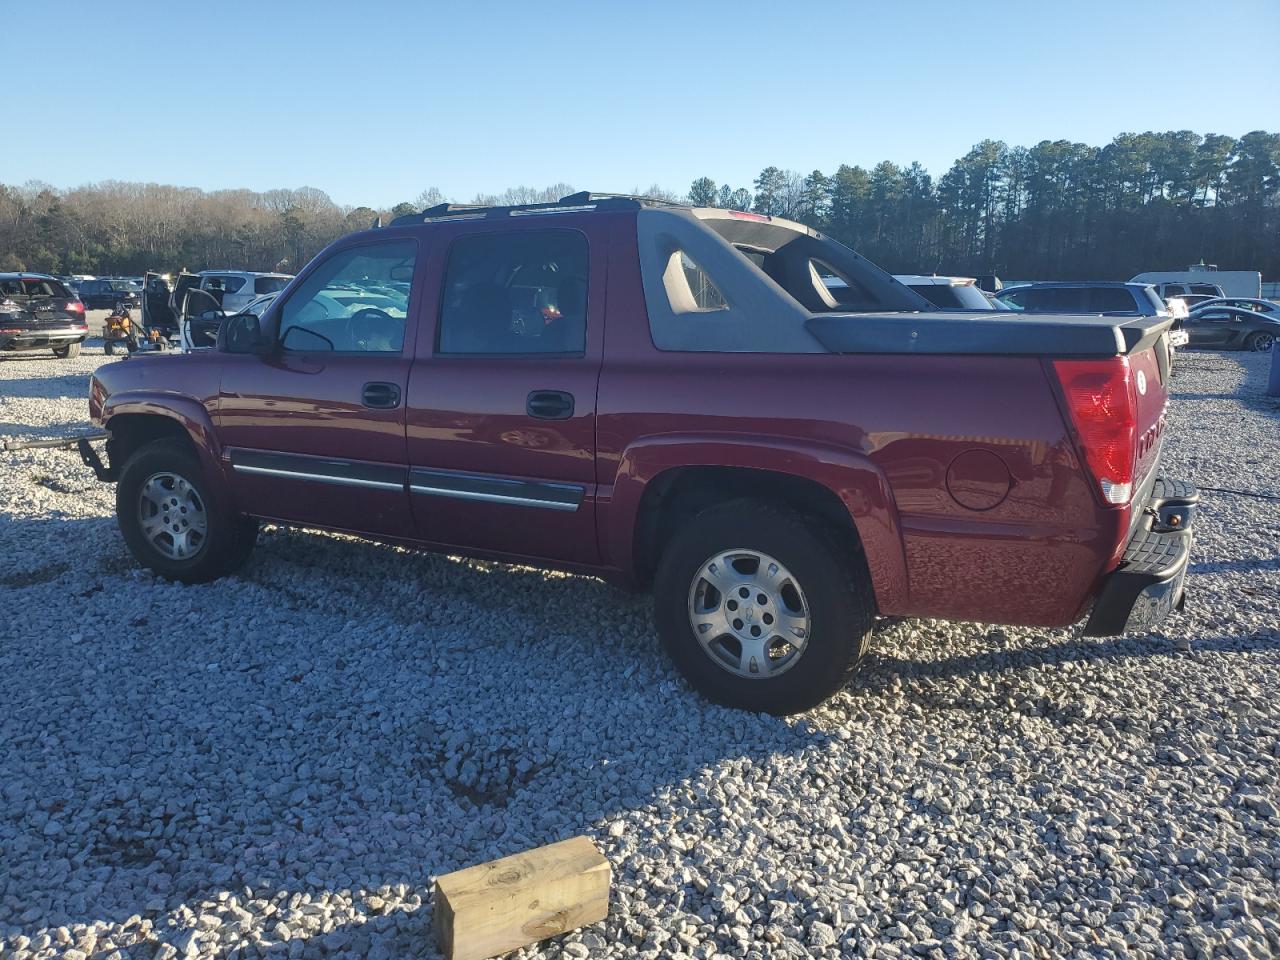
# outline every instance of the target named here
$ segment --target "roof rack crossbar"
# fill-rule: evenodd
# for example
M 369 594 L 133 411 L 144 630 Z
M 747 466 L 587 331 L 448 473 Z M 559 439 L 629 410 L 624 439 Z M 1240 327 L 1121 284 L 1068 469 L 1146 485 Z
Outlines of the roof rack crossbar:
M 407 214 L 392 220 L 391 226 L 414 224 L 434 220 L 454 218 L 464 219 L 495 218 L 542 212 L 566 212 L 571 209 L 576 210 L 636 209 L 642 206 L 681 206 L 681 204 L 659 199 L 624 194 L 596 193 L 582 191 L 562 197 L 558 200 L 516 205 L 494 205 L 441 203 L 417 213 Z

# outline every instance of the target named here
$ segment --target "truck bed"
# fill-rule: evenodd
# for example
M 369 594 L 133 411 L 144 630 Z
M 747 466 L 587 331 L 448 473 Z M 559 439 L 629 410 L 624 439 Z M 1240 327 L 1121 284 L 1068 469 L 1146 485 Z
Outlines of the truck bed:
M 1000 312 L 910 313 L 874 314 L 816 314 L 806 322 L 806 328 L 829 352 L 847 354 L 1049 355 L 1063 357 L 1105 357 L 1135 353 L 1152 346 L 1173 322 L 1172 318 L 1099 315 L 1041 314 L 1025 315 Z

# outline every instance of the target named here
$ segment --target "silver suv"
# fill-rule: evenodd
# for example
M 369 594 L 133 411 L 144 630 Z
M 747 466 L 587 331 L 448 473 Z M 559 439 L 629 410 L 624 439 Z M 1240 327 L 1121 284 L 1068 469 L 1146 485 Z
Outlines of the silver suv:
M 252 301 L 266 294 L 277 293 L 285 287 L 293 276 L 284 274 L 226 270 L 206 270 L 199 274 L 199 288 L 210 292 L 219 300 L 223 312 L 228 315 L 239 312 Z

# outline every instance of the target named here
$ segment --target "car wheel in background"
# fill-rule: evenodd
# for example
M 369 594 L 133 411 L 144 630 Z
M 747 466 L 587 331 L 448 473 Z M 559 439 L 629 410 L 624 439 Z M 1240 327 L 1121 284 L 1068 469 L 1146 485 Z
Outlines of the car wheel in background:
M 706 697 L 732 707 L 783 715 L 806 710 L 826 700 L 847 682 L 866 653 L 875 614 L 874 596 L 863 554 L 835 533 L 792 512 L 758 500 L 739 499 L 704 510 L 681 528 L 663 552 L 654 583 L 656 621 L 663 646 L 689 682 Z
M 1257 352 L 1269 352 L 1273 350 L 1275 342 L 1275 338 L 1273 334 L 1265 332 L 1256 332 L 1250 336 L 1247 342 L 1248 349 Z
M 64 359 L 73 358 L 79 356 L 81 351 L 81 343 L 77 342 L 62 347 L 53 349 L 54 355 L 59 358 Z
M 143 446 L 128 459 L 117 482 L 116 509 L 119 526 L 132 555 L 143 565 L 166 579 L 189 583 L 207 582 L 234 571 L 248 559 L 257 537 L 258 522 L 219 506 L 212 496 L 201 462 L 190 446 L 181 440 L 161 439 Z

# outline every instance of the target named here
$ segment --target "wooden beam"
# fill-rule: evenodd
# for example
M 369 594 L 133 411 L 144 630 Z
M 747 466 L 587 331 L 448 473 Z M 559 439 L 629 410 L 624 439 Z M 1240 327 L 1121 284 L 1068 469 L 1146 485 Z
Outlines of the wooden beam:
M 606 918 L 612 876 L 610 866 L 588 837 L 580 836 L 447 874 L 436 880 L 434 896 L 434 922 L 440 947 L 448 960 L 483 960 Z

